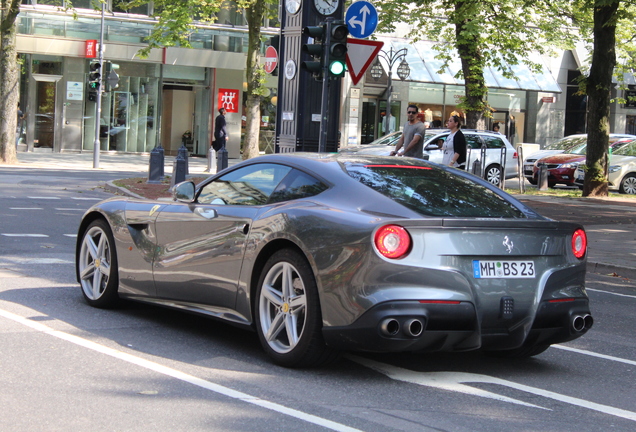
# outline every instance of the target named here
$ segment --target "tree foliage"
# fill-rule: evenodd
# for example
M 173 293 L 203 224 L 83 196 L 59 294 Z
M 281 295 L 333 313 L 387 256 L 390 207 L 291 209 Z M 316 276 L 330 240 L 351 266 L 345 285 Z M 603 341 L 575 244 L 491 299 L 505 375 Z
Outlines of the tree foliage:
M 442 69 L 446 68 L 454 56 L 459 55 L 462 65 L 461 70 L 456 74 L 456 78 L 463 78 L 465 83 L 465 96 L 459 108 L 465 111 L 468 127 L 485 127 L 484 118 L 491 113 L 486 97 L 488 91 L 484 76 L 486 67 L 494 67 L 506 78 L 515 78 L 510 66 L 523 63 L 535 71 L 540 70 L 541 64 L 532 60 L 531 53 L 546 55 L 552 54 L 556 49 L 570 48 L 575 38 L 572 26 L 571 2 L 563 0 L 420 0 L 404 2 L 396 2 L 392 0 L 379 0 L 375 3 L 380 15 L 380 32 L 393 33 L 396 29 L 396 23 L 405 23 L 407 27 L 405 36 L 414 40 L 430 40 L 436 42 L 437 58 L 444 62 Z

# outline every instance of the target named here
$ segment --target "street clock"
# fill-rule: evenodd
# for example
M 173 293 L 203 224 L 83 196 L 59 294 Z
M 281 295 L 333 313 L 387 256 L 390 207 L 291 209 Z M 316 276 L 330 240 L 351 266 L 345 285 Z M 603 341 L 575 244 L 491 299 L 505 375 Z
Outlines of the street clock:
M 314 0 L 314 4 L 317 11 L 325 16 L 333 14 L 338 8 L 339 4 L 339 0 Z

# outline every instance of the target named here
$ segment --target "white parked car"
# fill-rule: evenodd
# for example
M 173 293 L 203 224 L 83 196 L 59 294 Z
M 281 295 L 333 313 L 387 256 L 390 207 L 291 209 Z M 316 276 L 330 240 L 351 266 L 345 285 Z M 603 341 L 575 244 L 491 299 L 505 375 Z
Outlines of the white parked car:
M 609 160 L 609 180 L 608 189 L 614 191 L 627 194 L 636 194 L 636 139 L 614 151 Z M 579 187 L 583 186 L 585 171 L 580 165 L 575 174 L 575 182 Z
M 562 138 L 546 146 L 541 150 L 530 155 L 523 160 L 523 172 L 525 177 L 531 184 L 535 185 L 537 181 L 534 177 L 534 166 L 538 160 L 553 155 L 562 153 L 578 145 L 587 143 L 587 134 L 577 134 Z M 636 136 L 627 134 L 610 134 L 610 143 L 614 142 L 621 139 L 636 139 Z
M 495 132 L 470 129 L 461 129 L 466 138 L 468 150 L 466 167 L 468 171 L 472 172 L 472 168 L 475 161 L 481 159 L 481 147 L 486 146 L 486 160 L 484 165 L 483 178 L 495 185 L 499 185 L 502 168 L 505 164 L 505 179 L 518 177 L 518 168 L 517 164 L 518 156 L 516 151 L 504 135 Z M 428 160 L 437 163 L 441 163 L 443 159 L 443 151 L 437 146 L 440 141 L 444 142 L 450 133 L 448 129 L 426 129 L 423 156 L 428 156 Z M 359 154 L 378 155 L 389 155 L 395 147 L 395 142 L 385 145 L 364 145 L 341 148 L 340 152 L 354 152 Z

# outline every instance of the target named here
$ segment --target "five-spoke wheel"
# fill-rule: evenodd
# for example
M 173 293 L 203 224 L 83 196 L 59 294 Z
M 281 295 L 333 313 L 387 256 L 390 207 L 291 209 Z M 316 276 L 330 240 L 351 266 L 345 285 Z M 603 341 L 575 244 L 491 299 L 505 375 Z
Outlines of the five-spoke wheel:
M 501 168 L 498 164 L 495 164 L 488 166 L 485 171 L 485 179 L 490 183 L 496 186 L 499 186 L 501 182 Z
M 621 182 L 620 187 L 620 192 L 627 194 L 636 194 L 636 175 L 634 174 L 629 174 L 625 176 Z
M 103 308 L 113 306 L 117 299 L 118 277 L 117 260 L 113 237 L 110 228 L 106 222 L 100 219 L 91 223 L 83 235 L 80 251 L 76 263 L 83 295 L 90 305 Z
M 305 258 L 293 250 L 283 249 L 274 253 L 264 266 L 258 285 L 255 309 L 256 315 L 256 326 L 260 341 L 266 351 L 278 364 L 289 367 L 308 367 L 321 365 L 336 358 L 336 354 L 325 345 L 321 332 L 322 322 L 316 283 L 310 267 Z

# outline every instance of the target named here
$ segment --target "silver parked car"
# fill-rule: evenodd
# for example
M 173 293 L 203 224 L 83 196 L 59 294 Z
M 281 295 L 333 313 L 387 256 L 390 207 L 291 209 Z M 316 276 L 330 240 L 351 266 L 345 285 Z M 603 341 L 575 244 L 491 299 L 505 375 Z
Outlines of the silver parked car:
M 483 171 L 483 177 L 495 185 L 499 185 L 503 166 L 505 163 L 505 179 L 517 177 L 519 171 L 517 163 L 518 157 L 516 150 L 504 135 L 495 132 L 466 129 L 462 129 L 467 141 L 467 169 L 471 171 L 476 160 Z M 440 147 L 451 132 L 445 129 L 426 129 L 423 155 L 430 161 L 437 163 L 441 163 L 443 159 L 443 153 Z M 370 155 L 381 155 L 388 156 L 394 149 L 397 140 L 376 146 L 367 145 L 344 147 L 339 151 L 342 153 L 352 153 Z M 481 147 L 485 147 L 486 157 L 482 166 Z
M 609 190 L 627 194 L 636 194 L 636 140 L 627 143 L 619 147 L 613 151 L 609 158 L 608 187 Z M 577 168 L 575 175 L 575 184 L 582 188 L 584 183 L 585 171 L 583 168 L 585 160 Z
M 593 324 L 585 288 L 586 234 L 581 225 L 546 219 L 490 183 L 462 171 L 417 159 L 329 154 L 279 154 L 253 158 L 216 174 L 197 186 L 189 181 L 175 185 L 173 202 L 116 197 L 97 204 L 86 212 L 79 226 L 76 253 L 76 275 L 86 302 L 95 307 L 112 307 L 122 298 L 190 311 L 256 330 L 264 350 L 277 363 L 288 367 L 315 366 L 334 360 L 341 350 L 391 352 L 414 351 L 461 351 L 481 349 L 498 356 L 521 357 L 537 355 L 552 345 L 581 337 Z

